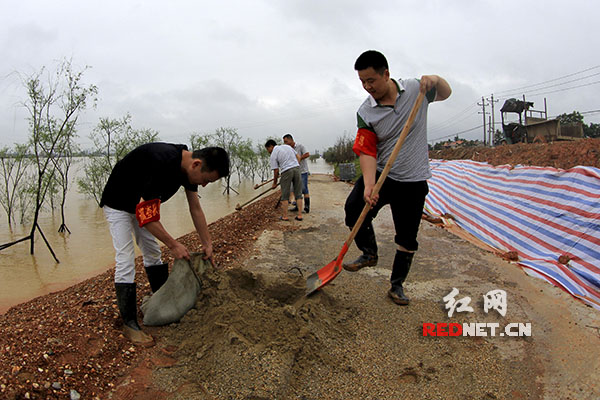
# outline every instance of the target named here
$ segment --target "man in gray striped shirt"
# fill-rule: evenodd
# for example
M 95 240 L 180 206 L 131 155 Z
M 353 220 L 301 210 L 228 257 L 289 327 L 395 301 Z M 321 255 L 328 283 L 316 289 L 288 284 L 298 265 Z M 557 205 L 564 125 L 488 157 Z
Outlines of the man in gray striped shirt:
M 417 235 L 425 199 L 428 192 L 427 179 L 431 177 L 429 162 L 426 126 L 428 103 L 444 100 L 450 96 L 451 88 L 444 79 L 436 75 L 424 75 L 419 79 L 395 80 L 390 78 L 388 63 L 384 55 L 376 51 L 370 50 L 360 55 L 354 65 L 364 89 L 370 94 L 357 111 L 358 131 L 353 150 L 359 157 L 363 175 L 356 183 L 345 204 L 346 225 L 352 229 L 366 203 L 371 204 L 371 209 L 355 238 L 356 245 L 364 253 L 356 260 L 343 266 L 347 271 L 357 271 L 364 267 L 376 265 L 378 260 L 377 245 L 372 220 L 384 205 L 390 204 L 396 233 L 395 242 L 398 246 L 395 256 L 390 280 L 392 285 L 387 295 L 397 304 L 408 305 L 409 301 L 403 290 L 403 284 L 408 274 L 415 253 L 418 248 Z M 391 154 L 420 91 L 426 93 L 426 100 L 421 107 L 399 154 L 378 194 L 372 197 L 372 191 L 376 182 Z

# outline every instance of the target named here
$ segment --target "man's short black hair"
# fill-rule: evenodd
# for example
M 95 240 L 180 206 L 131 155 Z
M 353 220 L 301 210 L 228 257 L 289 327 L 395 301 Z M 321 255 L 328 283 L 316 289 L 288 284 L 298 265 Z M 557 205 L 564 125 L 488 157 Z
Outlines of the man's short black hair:
M 201 159 L 203 162 L 202 169 L 209 172 L 216 171 L 220 177 L 225 177 L 229 175 L 230 171 L 230 161 L 227 153 L 222 147 L 207 147 L 193 151 L 192 157 L 196 159 Z
M 272 139 L 270 139 L 266 142 L 265 147 L 265 148 L 272 147 L 270 146 L 275 146 L 277 145 L 275 141 Z
M 355 70 L 358 71 L 364 70 L 370 67 L 372 67 L 377 73 L 382 74 L 389 68 L 388 63 L 384 55 L 378 51 L 372 50 L 368 50 L 361 54 L 357 59 L 354 66 Z
M 289 133 L 288 133 L 284 135 L 283 138 L 284 139 L 288 138 L 293 141 L 293 138 L 291 134 Z

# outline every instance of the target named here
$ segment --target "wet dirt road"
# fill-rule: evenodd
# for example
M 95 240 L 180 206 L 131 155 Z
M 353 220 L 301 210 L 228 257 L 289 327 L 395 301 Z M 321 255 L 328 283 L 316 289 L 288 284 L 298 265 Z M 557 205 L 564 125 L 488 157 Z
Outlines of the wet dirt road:
M 245 398 L 350 398 L 373 399 L 391 398 L 424 399 L 595 399 L 600 397 L 600 313 L 576 300 L 561 290 L 525 274 L 517 267 L 423 220 L 419 235 L 420 248 L 406 283 L 406 293 L 412 299 L 409 307 L 394 305 L 386 296 L 395 247 L 393 240 L 394 231 L 389 208 L 385 206 L 375 221 L 380 257 L 378 266 L 353 273 L 343 271 L 333 282 L 311 297 L 305 299 L 302 289 L 305 277 L 335 258 L 349 232 L 343 224 L 343 203 L 352 186 L 323 175 L 313 175 L 311 179 L 311 211 L 302 222 L 273 222 L 272 227 L 263 232 L 244 261 L 208 286 L 214 285 L 189 316 L 162 331 L 159 345 L 173 348 L 173 365 L 154 368 L 153 382 L 172 399 Z M 423 336 L 423 323 L 498 323 L 495 336 L 475 337 Z M 506 291 L 507 309 L 504 317 L 495 310 L 484 311 L 483 295 L 497 288 Z M 456 312 L 450 318 L 443 299 L 454 287 L 460 291 L 455 300 L 470 296 L 473 312 Z M 531 336 L 511 337 L 499 335 L 508 323 L 531 324 Z M 353 245 L 344 259 L 349 262 L 360 253 Z

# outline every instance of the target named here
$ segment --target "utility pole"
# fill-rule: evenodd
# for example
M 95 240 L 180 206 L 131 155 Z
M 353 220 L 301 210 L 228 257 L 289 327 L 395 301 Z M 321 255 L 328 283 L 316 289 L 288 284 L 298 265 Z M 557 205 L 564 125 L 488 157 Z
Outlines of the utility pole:
M 484 147 L 486 144 L 487 131 L 486 128 L 486 113 L 485 109 L 486 105 L 486 100 L 482 95 L 482 100 L 481 104 L 479 103 L 477 103 L 477 105 L 482 106 L 482 112 L 478 112 L 481 114 L 483 114 L 483 141 Z
M 494 96 L 492 93 L 489 100 L 491 107 L 491 124 L 490 131 L 491 133 L 489 139 L 490 146 L 494 147 L 495 126 L 495 122 L 494 103 L 498 103 L 498 99 L 494 100 Z
M 489 116 L 488 119 L 488 124 L 489 122 L 488 128 L 489 126 L 488 133 L 488 142 L 491 148 L 492 147 L 493 147 L 494 142 L 493 139 L 493 135 L 494 129 L 492 121 L 492 116 Z

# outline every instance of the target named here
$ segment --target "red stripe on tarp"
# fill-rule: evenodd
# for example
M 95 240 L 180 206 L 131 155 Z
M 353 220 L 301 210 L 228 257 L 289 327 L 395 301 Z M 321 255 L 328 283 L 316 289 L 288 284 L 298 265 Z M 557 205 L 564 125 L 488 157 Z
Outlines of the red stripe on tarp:
M 583 224 L 597 224 L 600 219 L 600 170 L 592 167 L 576 167 L 566 171 L 542 167 L 519 167 L 514 169 L 508 165 L 496 167 L 469 160 L 443 161 L 433 165 L 432 172 L 433 177 L 429 180 L 430 191 L 425 203 L 427 210 L 441 215 L 447 212 L 453 214 L 457 226 L 468 226 L 472 236 L 495 247 L 505 247 L 499 251 L 518 251 L 522 267 L 571 293 L 575 297 L 583 300 L 600 309 L 600 287 L 597 283 L 600 279 L 600 259 L 595 259 L 600 250 L 600 232 L 591 228 L 580 231 L 570 222 L 561 225 L 562 219 L 539 215 L 525 204 L 521 207 L 495 199 L 493 194 L 499 194 L 541 206 L 560 215 L 569 213 L 569 220 L 578 219 Z M 575 199 L 566 205 L 556 198 L 552 198 L 553 194 L 569 193 Z M 553 183 L 539 180 L 547 177 L 540 174 L 551 174 L 564 181 Z M 453 203 L 473 211 L 476 216 L 464 215 L 454 207 Z M 540 173 L 538 180 L 519 177 L 519 173 Z M 558 263 L 558 256 L 564 254 L 570 257 L 569 265 Z M 547 192 L 539 195 L 519 192 L 529 188 Z M 487 171 L 507 171 L 511 174 L 501 176 L 487 173 Z M 480 225 L 479 216 L 493 224 L 488 228 Z M 580 180 L 582 185 L 576 186 L 564 180 L 575 178 Z M 556 254 L 556 259 L 550 259 L 545 254 L 541 259 L 537 252 Z M 502 210 L 502 214 L 484 208 L 486 204 Z M 561 237 L 565 237 L 567 250 L 560 250 Z M 513 190 L 495 187 L 495 183 L 507 186 L 515 185 Z M 500 235 L 515 234 L 515 239 L 503 239 Z M 537 226 L 547 228 L 548 232 L 535 232 Z M 576 199 L 584 199 L 587 204 L 577 205 Z M 515 220 L 508 220 L 504 213 L 514 216 Z M 581 243 L 580 247 L 574 248 L 572 243 Z M 478 178 L 485 178 L 488 182 L 480 182 Z M 506 240 L 515 240 L 515 244 L 509 244 Z M 485 189 L 485 194 L 479 193 L 478 189 Z M 527 243 L 529 248 L 522 247 L 521 243 Z M 534 226 L 525 227 L 525 222 Z M 432 203 L 439 204 L 440 209 Z
M 469 189 L 462 187 L 463 191 L 486 202 L 494 203 L 499 206 L 513 211 L 518 215 L 522 215 L 528 217 L 529 219 L 552 227 L 563 233 L 568 234 L 596 245 L 600 246 L 600 237 L 596 237 L 588 234 L 579 232 L 567 227 L 554 222 L 546 218 L 539 217 L 522 209 L 503 203 L 476 193 Z M 541 245 L 541 247 L 561 255 L 565 253 L 565 251 L 538 238 L 532 238 Z M 587 268 L 596 273 L 600 273 L 600 269 L 592 264 L 585 261 L 578 256 L 573 256 L 571 260 L 579 259 Z M 481 210 L 484 214 L 506 226 L 514 226 L 507 223 L 502 219 L 496 217 L 487 211 Z M 454 198 L 470 208 L 475 206 L 458 199 L 445 190 L 449 197 Z M 515 227 L 515 231 L 520 232 L 523 236 L 532 237 L 532 234 Z M 451 183 L 445 178 L 440 177 L 439 179 L 451 185 Z

